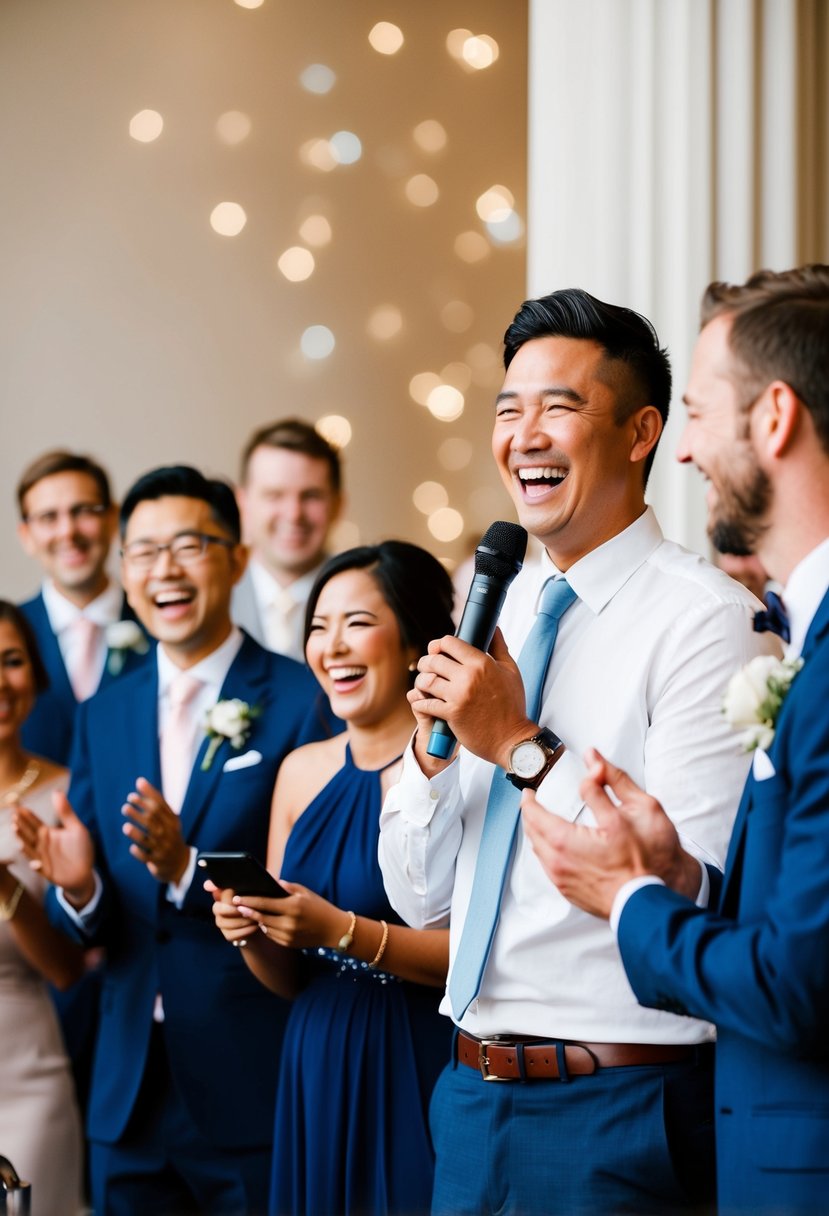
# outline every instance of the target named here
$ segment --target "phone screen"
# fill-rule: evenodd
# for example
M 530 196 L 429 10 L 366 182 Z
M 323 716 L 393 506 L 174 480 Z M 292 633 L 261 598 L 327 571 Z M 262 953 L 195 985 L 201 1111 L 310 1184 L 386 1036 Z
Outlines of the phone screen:
M 213 882 L 222 889 L 231 888 L 239 895 L 252 895 L 279 898 L 288 894 L 257 859 L 246 853 L 218 853 L 200 852 L 197 857 L 197 865 L 204 870 Z

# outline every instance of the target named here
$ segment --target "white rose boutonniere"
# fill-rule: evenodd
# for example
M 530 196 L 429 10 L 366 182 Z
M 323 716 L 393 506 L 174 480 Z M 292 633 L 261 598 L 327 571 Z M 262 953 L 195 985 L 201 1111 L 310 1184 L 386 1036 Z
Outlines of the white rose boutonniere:
M 107 669 L 111 675 L 117 676 L 123 668 L 128 650 L 139 654 L 146 654 L 149 649 L 149 643 L 145 634 L 136 622 L 132 620 L 126 619 L 110 623 L 106 628 L 105 639 L 108 650 Z
M 249 737 L 254 719 L 259 716 L 261 710 L 257 707 L 251 707 L 247 702 L 236 698 L 227 700 L 221 700 L 209 710 L 206 716 L 206 732 L 210 741 L 201 765 L 202 772 L 208 770 L 220 745 L 225 739 L 229 740 L 232 747 L 237 750 L 243 746 Z
M 803 665 L 803 659 L 781 660 L 768 654 L 756 657 L 730 680 L 723 702 L 723 711 L 730 725 L 741 732 L 744 751 L 751 751 L 757 748 L 767 751 L 774 739 L 776 722 L 784 700 L 795 677 Z

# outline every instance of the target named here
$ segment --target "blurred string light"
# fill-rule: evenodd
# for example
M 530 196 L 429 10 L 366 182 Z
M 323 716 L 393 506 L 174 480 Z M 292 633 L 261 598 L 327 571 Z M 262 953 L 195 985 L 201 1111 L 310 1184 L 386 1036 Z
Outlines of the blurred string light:
M 386 304 L 376 307 L 370 315 L 367 324 L 367 331 L 371 337 L 379 341 L 384 341 L 393 338 L 401 331 L 403 324 L 403 318 L 400 309 L 393 305 Z
M 335 133 L 329 140 L 329 147 L 336 162 L 340 164 L 354 164 L 362 157 L 362 145 L 358 136 L 353 132 L 346 130 L 342 130 Z
M 229 201 L 222 201 L 212 211 L 210 217 L 210 223 L 215 232 L 221 235 L 232 237 L 238 235 L 244 227 L 247 221 L 246 213 L 239 203 Z
M 332 228 L 327 218 L 319 214 L 312 214 L 304 220 L 299 229 L 300 236 L 311 246 L 320 247 L 328 244 L 332 238 Z
M 442 382 L 449 384 L 463 392 L 467 390 L 471 384 L 472 374 L 471 369 L 468 364 L 459 361 L 455 361 L 446 365 L 440 373 Z
M 424 208 L 433 205 L 439 197 L 439 189 L 435 181 L 429 176 L 425 174 L 416 174 L 406 182 L 405 189 L 406 196 L 413 205 Z
M 508 188 L 499 184 L 491 187 L 482 193 L 476 200 L 476 211 L 480 219 L 484 221 L 490 237 L 497 243 L 506 244 L 520 239 L 524 231 L 523 221 L 514 209 L 514 197 Z
M 389 55 L 397 54 L 404 42 L 404 35 L 398 26 L 390 22 L 382 21 L 374 25 L 368 35 L 368 39 L 372 48 L 380 54 Z
M 457 539 L 464 530 L 464 518 L 457 510 L 447 506 L 436 510 L 428 517 L 427 524 L 430 532 L 437 540 L 447 542 Z
M 454 421 L 463 413 L 465 402 L 463 394 L 452 385 L 440 383 L 429 392 L 426 403 L 427 407 L 434 417 L 441 421 L 448 422 Z
M 523 222 L 517 212 L 513 210 L 502 219 L 487 221 L 486 228 L 494 242 L 500 244 L 507 244 L 520 240 L 524 232 Z
M 429 394 L 441 384 L 441 379 L 435 372 L 422 372 L 413 376 L 409 383 L 409 393 L 413 400 L 420 405 L 427 406 Z
M 488 68 L 498 59 L 500 51 L 497 41 L 487 34 L 473 34 L 469 29 L 460 28 L 452 30 L 447 36 L 446 41 L 447 50 L 454 60 L 467 71 L 476 71 Z
M 456 472 L 465 468 L 471 463 L 473 452 L 473 447 L 470 441 L 460 437 L 452 437 L 443 441 L 438 448 L 437 454 L 439 462 L 447 471 Z
M 332 69 L 326 65 L 315 63 L 306 67 L 300 75 L 301 86 L 308 92 L 320 95 L 328 94 L 336 82 L 336 75 Z
M 415 143 L 424 151 L 431 153 L 440 152 L 447 144 L 447 133 L 441 123 L 436 120 L 425 120 L 414 126 L 413 135 Z
M 473 230 L 469 230 L 462 233 L 457 236 L 454 243 L 454 251 L 461 260 L 470 264 L 482 261 L 490 255 L 490 245 L 482 234 Z
M 151 109 L 144 109 L 133 116 L 129 123 L 129 134 L 134 140 L 144 143 L 152 142 L 159 137 L 163 129 L 163 119 L 160 113 Z
M 349 444 L 352 437 L 352 426 L 348 419 L 342 415 L 332 414 L 320 418 L 315 425 L 315 429 L 331 444 L 340 450 Z
M 314 271 L 315 265 L 315 259 L 310 251 L 300 246 L 291 246 L 282 253 L 277 262 L 278 268 L 284 277 L 291 282 L 299 282 L 308 279 Z
M 216 131 L 220 140 L 228 145 L 237 145 L 247 138 L 252 128 L 252 122 L 248 115 L 240 111 L 233 110 L 223 113 L 218 119 L 216 125 Z
M 255 9 L 262 6 L 265 0 L 235 0 L 235 3 L 240 7 L 247 9 Z
M 448 506 L 449 496 L 445 487 L 440 483 L 433 481 L 426 481 L 419 484 L 415 489 L 412 495 L 413 502 L 417 510 L 427 516 L 439 509 Z
M 327 358 L 333 351 L 336 345 L 334 333 L 327 327 L 323 325 L 314 325 L 305 329 L 300 339 L 300 348 L 305 358 L 313 360 L 321 360 Z
M 300 159 L 307 165 L 323 172 L 328 172 L 336 168 L 338 163 L 333 154 L 328 140 L 323 138 L 316 138 L 305 142 L 300 149 Z

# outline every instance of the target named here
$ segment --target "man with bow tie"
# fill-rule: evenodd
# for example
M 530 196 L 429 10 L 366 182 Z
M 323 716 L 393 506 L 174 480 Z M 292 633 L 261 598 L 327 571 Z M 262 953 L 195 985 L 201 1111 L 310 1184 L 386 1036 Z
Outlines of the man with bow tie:
M 829 1010 L 829 429 L 829 265 L 814 265 L 779 273 L 759 271 L 743 285 L 711 284 L 703 298 L 702 323 L 685 398 L 687 418 L 677 457 L 695 464 L 709 481 L 709 533 L 714 544 L 726 553 L 754 553 L 783 589 L 756 618 L 756 628 L 775 631 L 786 641 L 783 664 L 769 666 L 766 682 L 755 694 L 752 767 L 740 803 L 723 876 L 690 857 L 668 818 L 672 801 L 648 797 L 621 767 L 622 756 L 592 752 L 582 794 L 596 814 L 601 834 L 554 821 L 528 796 L 523 819 L 540 859 L 559 889 L 578 906 L 611 920 L 630 984 L 643 1006 L 710 1020 L 717 1025 L 716 1102 L 718 1198 L 723 1213 L 809 1214 L 829 1211 L 829 1060 L 824 1036 Z
M 19 812 L 19 832 L 26 850 L 56 887 L 50 894 L 50 913 L 62 928 L 82 942 L 99 941 L 107 947 L 101 1016 L 88 1118 L 94 1209 L 109 1216 L 147 1211 L 261 1212 L 266 1204 L 275 1080 L 284 1010 L 281 1002 L 252 980 L 244 964 L 215 931 L 208 894 L 195 867 L 196 850 L 246 851 L 264 859 L 273 784 L 282 757 L 301 744 L 329 733 L 320 711 L 319 688 L 308 670 L 284 656 L 270 654 L 231 624 L 230 597 L 247 561 L 232 489 L 183 465 L 149 471 L 127 493 L 121 510 L 122 576 L 129 602 L 157 644 L 152 661 L 81 707 L 68 801 L 60 799 L 58 828 L 45 829 L 30 812 Z

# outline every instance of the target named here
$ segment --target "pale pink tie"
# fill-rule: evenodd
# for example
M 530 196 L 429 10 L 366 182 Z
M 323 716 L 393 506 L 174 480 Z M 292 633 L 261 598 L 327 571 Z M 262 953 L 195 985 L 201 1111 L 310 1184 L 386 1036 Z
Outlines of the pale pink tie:
M 204 686 L 204 682 L 182 671 L 171 682 L 169 689 L 170 710 L 160 744 L 162 791 L 166 801 L 174 812 L 179 813 L 186 793 L 192 767 L 195 738 L 199 726 L 192 704 L 194 697 Z
M 100 678 L 99 653 L 99 626 L 84 615 L 79 615 L 70 626 L 74 642 L 71 668 L 68 673 L 75 697 L 79 702 L 87 699 L 95 693 Z

